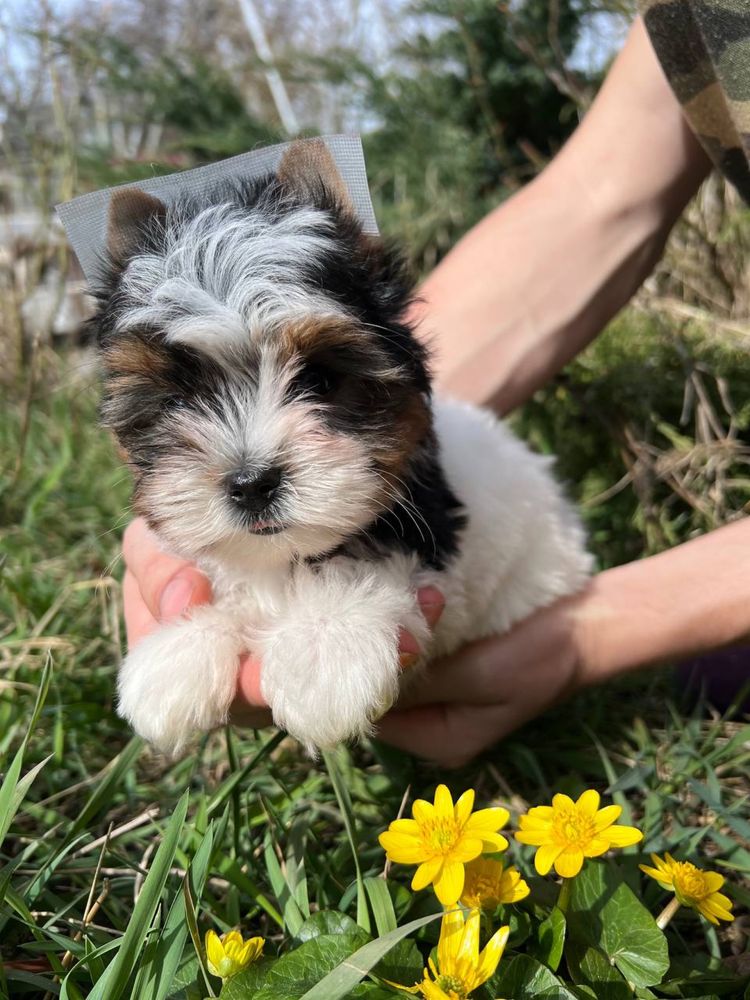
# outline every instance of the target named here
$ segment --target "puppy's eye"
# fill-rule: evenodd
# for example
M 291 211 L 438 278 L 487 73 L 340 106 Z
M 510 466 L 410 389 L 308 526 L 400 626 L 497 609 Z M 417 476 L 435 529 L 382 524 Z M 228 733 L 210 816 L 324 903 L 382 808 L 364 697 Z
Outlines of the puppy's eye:
M 309 363 L 305 365 L 299 372 L 295 380 L 295 385 L 298 391 L 323 399 L 332 395 L 340 385 L 342 380 L 342 374 L 322 364 Z

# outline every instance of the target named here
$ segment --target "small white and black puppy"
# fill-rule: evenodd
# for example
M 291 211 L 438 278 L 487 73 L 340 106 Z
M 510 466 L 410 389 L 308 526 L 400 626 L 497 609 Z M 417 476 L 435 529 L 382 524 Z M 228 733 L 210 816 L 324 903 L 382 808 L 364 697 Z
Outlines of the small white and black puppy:
M 535 455 L 492 415 L 471 406 L 431 398 L 426 352 L 404 318 L 413 291 L 399 257 L 379 239 L 363 233 L 333 160 L 321 141 L 293 143 L 274 177 L 220 189 L 199 204 L 185 200 L 167 206 L 137 189 L 120 189 L 110 201 L 108 275 L 93 322 L 104 368 L 104 422 L 115 434 L 135 475 L 134 504 L 169 551 L 194 561 L 210 578 L 216 601 L 156 630 L 128 654 L 119 676 L 119 710 L 139 734 L 167 753 L 180 752 L 195 734 L 223 724 L 235 694 L 239 655 L 250 650 L 262 661 L 262 691 L 277 723 L 312 751 L 369 733 L 399 694 L 399 630 L 404 627 L 421 643 L 427 659 L 450 652 L 467 641 L 504 631 L 532 611 L 582 587 L 591 568 L 581 525 L 551 474 L 549 459 Z M 448 604 L 438 627 L 429 635 L 414 593 L 426 582 L 441 588 Z

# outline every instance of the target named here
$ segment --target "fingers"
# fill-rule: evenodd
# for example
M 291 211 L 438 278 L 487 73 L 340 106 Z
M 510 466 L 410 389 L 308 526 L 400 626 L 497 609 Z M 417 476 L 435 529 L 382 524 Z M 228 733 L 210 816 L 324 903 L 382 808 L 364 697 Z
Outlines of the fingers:
M 434 704 L 390 712 L 378 722 L 377 738 L 395 747 L 448 768 L 461 767 L 515 728 L 502 705 L 479 706 L 460 704 Z
M 161 621 L 178 617 L 192 606 L 205 603 L 211 600 L 211 588 L 205 577 L 189 563 L 167 555 L 160 550 L 158 542 L 142 518 L 137 518 L 127 527 L 123 540 L 123 552 L 127 568 L 137 582 L 141 600 L 154 620 Z M 143 612 L 131 586 L 129 599 L 126 603 L 126 620 L 129 631 L 131 613 L 137 618 L 136 631 L 143 622 Z
M 244 656 L 241 661 L 238 679 L 238 698 L 250 706 L 267 708 L 267 704 L 261 693 L 261 684 L 260 680 L 261 666 L 260 662 L 256 657 Z
M 436 587 L 429 586 L 417 589 L 417 597 L 421 612 L 429 628 L 433 630 L 437 624 L 445 608 L 445 599 L 442 593 Z M 416 639 L 408 632 L 402 628 L 399 639 L 400 662 L 402 669 L 407 669 L 415 665 L 422 651 Z
M 509 636 L 495 637 L 469 644 L 454 654 L 429 663 L 423 677 L 411 685 L 407 685 L 398 702 L 399 709 L 439 703 L 453 703 L 459 696 L 462 703 L 469 705 L 485 705 L 497 702 L 513 678 L 516 671 L 507 671 Z
M 152 615 L 142 598 L 138 583 L 130 571 L 126 570 L 123 582 L 123 598 L 125 617 L 126 635 L 129 648 L 133 648 L 138 642 L 157 628 L 159 624 Z

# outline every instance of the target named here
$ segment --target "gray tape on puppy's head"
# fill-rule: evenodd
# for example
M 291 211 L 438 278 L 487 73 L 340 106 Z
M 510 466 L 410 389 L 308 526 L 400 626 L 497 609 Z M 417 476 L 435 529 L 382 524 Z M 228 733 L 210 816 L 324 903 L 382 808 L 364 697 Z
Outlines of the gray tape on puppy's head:
M 277 171 L 285 154 L 292 144 L 288 142 L 251 151 L 216 163 L 182 172 L 150 178 L 88 193 L 57 206 L 56 210 L 90 287 L 95 290 L 100 285 L 107 268 L 107 225 L 109 204 L 113 191 L 124 188 L 136 188 L 169 204 L 185 194 L 198 198 L 222 182 L 237 180 L 249 181 Z M 360 137 L 353 135 L 333 135 L 295 142 L 325 143 L 347 188 L 354 209 L 366 233 L 378 233 L 367 180 L 364 157 Z

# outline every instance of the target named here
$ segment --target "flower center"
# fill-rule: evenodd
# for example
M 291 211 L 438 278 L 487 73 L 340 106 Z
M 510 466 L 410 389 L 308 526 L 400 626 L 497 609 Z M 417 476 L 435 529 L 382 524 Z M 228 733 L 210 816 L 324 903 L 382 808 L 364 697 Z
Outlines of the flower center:
M 468 995 L 462 981 L 455 977 L 447 975 L 440 975 L 435 984 L 453 1000 L 464 1000 Z
M 561 810 L 555 813 L 552 832 L 555 841 L 566 846 L 570 845 L 582 848 L 590 842 L 596 834 L 595 825 L 592 817 L 582 814 L 576 810 Z
M 679 894 L 688 899 L 699 901 L 710 895 L 703 872 L 702 872 L 689 862 L 678 862 L 675 866 L 673 877 L 675 887 Z
M 425 845 L 434 852 L 440 854 L 447 854 L 460 838 L 460 832 L 454 818 L 444 818 L 440 817 L 433 820 L 423 826 L 421 833 Z

